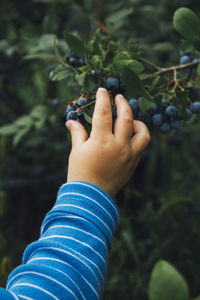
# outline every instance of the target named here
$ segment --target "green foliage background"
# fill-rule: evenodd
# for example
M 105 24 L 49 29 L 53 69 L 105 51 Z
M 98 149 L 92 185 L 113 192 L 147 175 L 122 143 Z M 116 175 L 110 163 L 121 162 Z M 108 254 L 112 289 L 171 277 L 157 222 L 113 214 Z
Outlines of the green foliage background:
M 21 262 L 21 256 L 26 245 L 38 237 L 42 220 L 55 201 L 57 191 L 60 185 L 65 182 L 67 170 L 67 159 L 70 148 L 70 142 L 64 126 L 64 116 L 65 104 L 78 94 L 71 77 L 57 83 L 49 81 L 49 72 L 56 64 L 53 46 L 53 35 L 56 34 L 59 39 L 59 46 L 64 56 L 67 50 L 62 38 L 62 31 L 70 31 L 84 35 L 92 35 L 98 27 L 111 29 L 113 37 L 123 45 L 131 36 L 143 51 L 145 57 L 161 66 L 179 65 L 179 55 L 181 38 L 172 26 L 172 19 L 175 9 L 184 6 L 192 9 L 200 15 L 200 1 L 134 0 L 114 1 L 70 0 L 24 0 L 20 1 L 2 0 L 0 6 L 0 126 L 18 120 L 11 126 L 7 126 L 7 135 L 0 135 L 0 279 L 3 286 L 10 271 Z M 199 286 L 200 276 L 200 260 L 199 256 L 200 244 L 200 144 L 199 121 L 191 126 L 186 125 L 178 131 L 165 135 L 152 130 L 152 143 L 143 155 L 141 162 L 129 184 L 121 191 L 117 197 L 121 218 L 120 226 L 114 241 L 113 249 L 111 253 L 105 290 L 103 299 L 147 299 L 149 282 L 153 266 L 161 259 L 167 260 L 179 270 L 189 284 L 191 298 L 197 297 L 200 292 Z M 58 107 L 52 104 L 53 98 L 59 98 L 60 103 Z M 199 79 L 197 83 L 200 89 Z

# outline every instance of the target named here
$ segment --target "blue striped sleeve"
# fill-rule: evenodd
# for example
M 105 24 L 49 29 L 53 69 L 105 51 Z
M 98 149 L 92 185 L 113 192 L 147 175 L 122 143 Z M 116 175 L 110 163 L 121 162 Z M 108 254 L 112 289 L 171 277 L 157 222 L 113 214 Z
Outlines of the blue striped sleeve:
M 117 206 L 107 193 L 95 185 L 85 182 L 75 181 L 64 184 L 59 189 L 56 202 L 54 206 L 47 214 L 41 226 L 41 233 L 39 239 L 28 246 L 24 252 L 22 265 L 16 268 L 10 275 L 7 283 L 6 290 L 0 289 L 0 299 L 77 299 L 92 300 L 100 299 L 104 287 L 107 264 L 109 252 L 112 246 L 112 239 L 119 222 L 119 214 Z

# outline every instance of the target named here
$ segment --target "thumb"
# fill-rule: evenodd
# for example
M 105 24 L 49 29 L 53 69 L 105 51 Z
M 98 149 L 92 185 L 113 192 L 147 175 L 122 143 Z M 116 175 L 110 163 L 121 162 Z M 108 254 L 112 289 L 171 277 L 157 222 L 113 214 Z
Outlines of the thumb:
M 131 140 L 131 143 L 133 152 L 136 156 L 140 154 L 148 145 L 149 144 L 151 139 L 149 131 L 147 127 L 144 123 L 140 121 L 134 120 L 134 132 L 135 134 Z
M 70 120 L 65 123 L 65 124 L 67 128 L 70 132 L 72 141 L 72 147 L 79 145 L 84 142 L 88 139 L 88 135 L 85 129 L 82 124 L 77 121 L 71 120 Z

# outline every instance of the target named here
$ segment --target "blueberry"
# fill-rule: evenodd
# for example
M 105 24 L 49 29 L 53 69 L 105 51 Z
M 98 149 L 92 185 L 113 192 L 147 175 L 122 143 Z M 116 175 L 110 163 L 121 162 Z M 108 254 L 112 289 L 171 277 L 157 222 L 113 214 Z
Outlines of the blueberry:
M 67 115 L 66 120 L 78 120 L 78 116 L 76 111 L 71 111 L 67 113 Z
M 144 112 L 140 110 L 137 114 L 137 116 L 141 121 L 145 122 L 145 123 L 149 121 L 148 119 L 148 115 Z
M 191 107 L 192 112 L 197 113 L 199 113 L 200 111 L 200 102 L 198 101 L 196 101 L 192 103 L 190 107 Z
M 72 58 L 77 58 L 76 54 L 71 50 L 70 49 L 69 56 Z
M 169 115 L 171 117 L 175 117 L 176 115 L 177 110 L 175 106 L 171 105 L 167 107 L 165 111 L 167 115 Z
M 107 88 L 114 89 L 118 88 L 119 86 L 119 79 L 115 77 L 111 76 L 112 77 L 108 77 L 106 80 L 106 82 Z
M 171 128 L 169 123 L 165 122 L 164 122 L 160 128 L 161 131 L 165 133 L 170 132 Z
M 195 58 L 197 57 L 193 58 L 192 62 L 196 62 L 199 61 L 199 58 Z
M 66 109 L 66 115 L 70 112 L 77 110 L 75 109 L 77 108 L 71 105 L 68 105 Z
M 160 126 L 163 122 L 163 115 L 161 114 L 154 114 L 152 118 L 152 121 L 154 125 Z
M 78 60 L 76 58 L 72 57 L 71 56 L 69 63 L 70 61 L 70 65 L 76 68 L 78 65 Z
M 139 109 L 138 100 L 136 99 L 130 99 L 128 102 L 133 112 L 134 113 L 138 111 Z
M 171 120 L 170 125 L 171 128 L 174 129 L 178 129 L 180 127 L 181 123 L 179 120 Z
M 86 105 L 87 103 L 87 99 L 82 97 L 80 98 L 79 98 L 77 102 L 78 106 L 81 106 L 79 107 Z
M 190 56 L 191 54 L 191 52 L 185 52 L 181 50 L 180 52 L 180 56 Z
M 58 98 L 54 98 L 53 100 L 52 98 L 52 105 L 55 106 L 59 106 L 60 102 L 59 104 L 59 99 Z
M 180 60 L 180 64 L 186 64 L 191 62 L 191 58 L 189 56 L 185 55 L 183 55 Z
M 78 60 L 78 64 L 80 67 L 85 65 L 84 59 L 83 58 L 79 58 Z
M 193 113 L 191 109 L 190 108 L 186 108 L 186 112 L 189 118 L 191 118 Z
M 84 115 L 82 111 L 81 110 L 77 110 L 76 112 L 77 114 L 77 118 L 78 116 L 77 121 L 78 121 L 84 125 L 85 124 Z
M 163 98 L 161 101 L 161 104 L 163 108 L 166 108 L 168 104 L 167 100 Z
M 153 114 L 157 113 L 158 109 L 158 108 L 157 104 L 154 104 L 150 109 L 150 113 Z

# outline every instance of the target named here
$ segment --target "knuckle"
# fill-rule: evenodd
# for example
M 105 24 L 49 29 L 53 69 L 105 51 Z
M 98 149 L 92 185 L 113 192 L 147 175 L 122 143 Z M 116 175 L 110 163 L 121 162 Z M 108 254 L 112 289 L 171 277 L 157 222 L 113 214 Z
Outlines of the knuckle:
M 97 113 L 102 116 L 108 115 L 109 114 L 109 110 L 106 106 L 100 105 L 97 107 Z
M 125 124 L 129 125 L 133 124 L 133 120 L 131 116 L 127 115 L 126 116 L 125 115 L 123 119 L 124 123 L 127 123 Z

